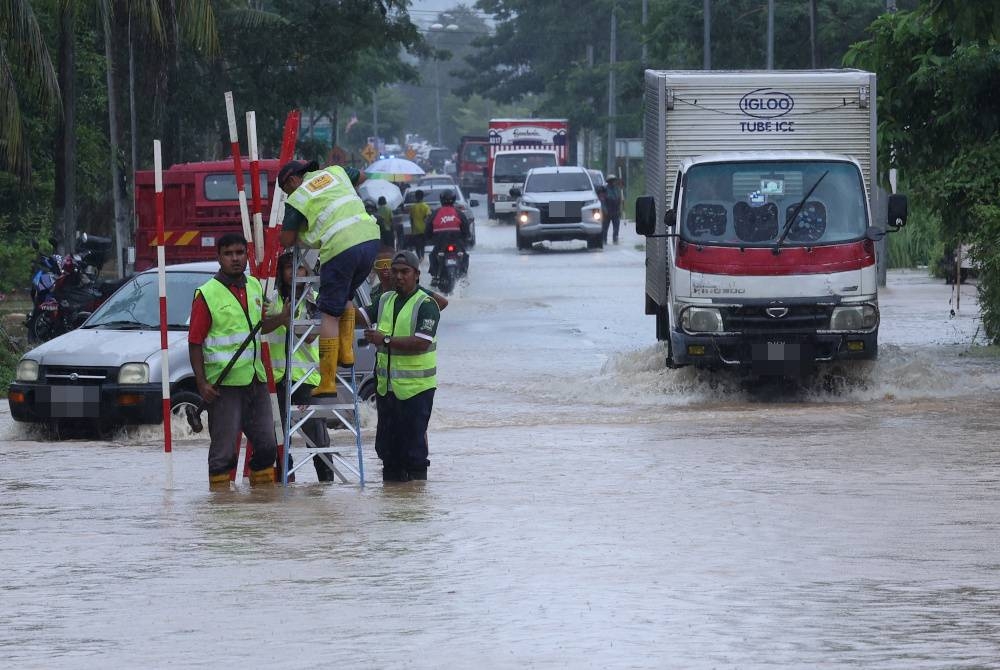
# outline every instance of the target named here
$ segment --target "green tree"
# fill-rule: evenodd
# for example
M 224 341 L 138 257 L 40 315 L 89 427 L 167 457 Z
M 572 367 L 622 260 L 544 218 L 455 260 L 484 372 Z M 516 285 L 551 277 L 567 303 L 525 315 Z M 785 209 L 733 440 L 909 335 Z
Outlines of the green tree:
M 58 81 L 49 54 L 48 49 L 29 0 L 4 0 L 0 5 L 0 116 L 4 120 L 0 126 L 0 167 L 14 173 L 23 184 L 30 182 L 31 170 L 30 148 L 27 141 L 24 118 L 22 114 L 24 99 L 35 100 L 47 107 L 59 101 Z

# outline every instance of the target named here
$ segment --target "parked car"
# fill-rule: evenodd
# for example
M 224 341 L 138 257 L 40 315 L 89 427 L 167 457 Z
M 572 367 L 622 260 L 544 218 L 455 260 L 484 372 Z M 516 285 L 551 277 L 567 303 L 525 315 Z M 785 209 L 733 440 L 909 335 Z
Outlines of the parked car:
M 158 277 L 155 268 L 132 277 L 89 317 L 79 328 L 48 341 L 24 354 L 17 367 L 16 377 L 8 392 L 11 414 L 15 421 L 46 424 L 58 429 L 60 424 L 87 422 L 102 430 L 124 424 L 154 424 L 162 421 L 161 358 Z M 172 407 L 201 403 L 188 355 L 187 333 L 194 290 L 218 272 L 218 262 L 197 262 L 168 266 L 166 273 L 169 372 Z M 361 374 L 360 399 L 368 399 L 374 392 L 374 349 L 365 340 L 359 328 L 356 367 Z
M 398 242 L 397 247 L 402 247 L 410 233 L 410 225 L 409 208 L 416 202 L 415 191 L 422 190 L 424 194 L 424 201 L 429 205 L 432 217 L 440 207 L 440 196 L 445 190 L 450 190 L 456 194 L 456 208 L 464 212 L 469 219 L 470 227 L 470 240 L 467 245 L 470 250 L 475 246 L 476 239 L 475 218 L 472 209 L 480 203 L 475 199 L 467 201 L 461 191 L 453 183 L 446 185 L 441 184 L 424 186 L 417 185 L 408 189 L 405 194 L 403 203 L 394 214 L 394 225 Z
M 572 166 L 534 168 L 527 173 L 523 189 L 511 188 L 511 196 L 518 198 L 515 220 L 516 244 L 519 250 L 530 249 L 533 243 L 545 240 L 551 241 L 581 239 L 587 241 L 587 248 L 603 248 L 603 229 L 601 207 L 591 176 L 585 168 Z

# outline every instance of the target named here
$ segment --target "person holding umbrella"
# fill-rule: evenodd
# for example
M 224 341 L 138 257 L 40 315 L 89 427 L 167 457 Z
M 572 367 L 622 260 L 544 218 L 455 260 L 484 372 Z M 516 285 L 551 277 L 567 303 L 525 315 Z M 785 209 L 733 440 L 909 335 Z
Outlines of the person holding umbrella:
M 315 397 L 331 397 L 337 395 L 336 378 L 338 365 L 354 366 L 354 344 L 355 308 L 350 298 L 370 273 L 379 247 L 380 233 L 376 221 L 366 210 L 363 202 L 355 189 L 364 182 L 366 176 L 352 167 L 330 166 L 320 170 L 316 162 L 294 160 L 287 163 L 280 169 L 277 181 L 279 186 L 288 196 L 280 240 L 286 249 L 300 242 L 303 246 L 319 249 L 321 266 L 319 295 L 316 306 L 321 313 L 319 344 L 321 381 L 311 394 Z

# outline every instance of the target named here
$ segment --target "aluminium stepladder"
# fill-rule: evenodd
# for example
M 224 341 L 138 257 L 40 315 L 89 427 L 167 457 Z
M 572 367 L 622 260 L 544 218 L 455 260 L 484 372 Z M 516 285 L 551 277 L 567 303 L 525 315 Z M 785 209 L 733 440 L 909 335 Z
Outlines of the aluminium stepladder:
M 294 272 L 290 294 L 291 314 L 288 329 L 288 344 L 285 349 L 285 394 L 277 400 L 284 405 L 287 420 L 284 429 L 284 462 L 282 466 L 282 485 L 287 487 L 291 474 L 311 461 L 313 456 L 321 458 L 333 472 L 335 479 L 343 483 L 356 482 L 363 488 L 365 483 L 359 391 L 361 377 L 356 366 L 338 368 L 338 387 L 344 390 L 335 398 L 319 398 L 307 405 L 293 403 L 292 396 L 310 374 L 318 368 L 318 361 L 314 361 L 299 381 L 291 382 L 291 371 L 296 362 L 292 360 L 293 354 L 307 344 L 308 339 L 318 333 L 320 318 L 296 318 L 301 304 L 309 298 L 311 286 L 319 284 L 319 276 L 300 277 Z M 332 432 L 329 447 L 317 447 L 303 429 L 308 420 L 317 418 L 338 421 L 346 430 Z M 349 457 L 351 446 L 335 444 L 337 434 L 347 432 L 353 439 L 354 458 Z M 367 304 L 367 295 L 359 290 L 356 295 L 358 310 Z M 292 268 L 299 268 L 303 253 L 295 247 Z M 293 449 L 296 453 L 293 466 L 289 466 Z

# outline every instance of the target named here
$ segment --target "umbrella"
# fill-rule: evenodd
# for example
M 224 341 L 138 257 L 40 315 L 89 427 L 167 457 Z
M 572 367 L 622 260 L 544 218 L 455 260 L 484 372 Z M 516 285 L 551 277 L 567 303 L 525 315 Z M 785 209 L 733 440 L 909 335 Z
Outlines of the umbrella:
M 378 160 L 372 163 L 365 169 L 365 173 L 370 177 L 381 179 L 406 182 L 411 181 L 417 177 L 425 174 L 424 170 L 415 163 L 406 159 L 392 157 Z
M 403 201 L 403 196 L 399 188 L 394 184 L 383 179 L 369 178 L 358 187 L 358 193 L 363 199 L 370 198 L 377 203 L 379 196 L 385 197 L 389 208 L 395 210 Z

